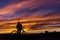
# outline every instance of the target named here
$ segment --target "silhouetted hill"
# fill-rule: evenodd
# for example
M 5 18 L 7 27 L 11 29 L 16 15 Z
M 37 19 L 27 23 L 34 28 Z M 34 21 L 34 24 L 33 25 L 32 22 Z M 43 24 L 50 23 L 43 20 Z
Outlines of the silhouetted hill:
M 48 32 L 46 31 L 45 33 L 35 34 L 22 34 L 24 35 L 16 34 L 0 34 L 0 40 L 60 40 L 60 32 Z

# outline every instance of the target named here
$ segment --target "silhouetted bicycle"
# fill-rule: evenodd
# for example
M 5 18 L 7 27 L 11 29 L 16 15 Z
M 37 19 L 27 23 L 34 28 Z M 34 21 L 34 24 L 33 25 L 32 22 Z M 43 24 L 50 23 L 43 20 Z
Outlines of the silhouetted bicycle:
M 17 30 L 14 30 L 10 33 L 13 34 L 17 34 Z
M 19 32 L 16 30 L 14 30 L 10 33 L 13 34 L 18 34 L 18 33 L 20 34 L 27 33 L 23 30 L 19 31 Z

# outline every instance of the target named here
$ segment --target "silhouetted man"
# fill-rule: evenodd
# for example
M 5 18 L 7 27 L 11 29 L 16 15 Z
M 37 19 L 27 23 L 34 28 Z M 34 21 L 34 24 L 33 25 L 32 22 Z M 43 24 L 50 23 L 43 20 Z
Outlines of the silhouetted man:
M 17 27 L 17 32 L 20 33 L 21 33 L 22 28 L 23 29 L 21 24 L 19 23 L 21 22 L 18 22 L 17 26 L 16 29 Z

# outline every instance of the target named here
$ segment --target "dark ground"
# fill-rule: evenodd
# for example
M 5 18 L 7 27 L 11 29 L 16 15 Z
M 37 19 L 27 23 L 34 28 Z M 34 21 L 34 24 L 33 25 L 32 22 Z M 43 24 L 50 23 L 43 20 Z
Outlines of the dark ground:
M 60 32 L 48 32 L 46 31 L 45 33 L 35 34 L 26 34 L 22 35 L 18 34 L 0 34 L 0 40 L 60 40 Z

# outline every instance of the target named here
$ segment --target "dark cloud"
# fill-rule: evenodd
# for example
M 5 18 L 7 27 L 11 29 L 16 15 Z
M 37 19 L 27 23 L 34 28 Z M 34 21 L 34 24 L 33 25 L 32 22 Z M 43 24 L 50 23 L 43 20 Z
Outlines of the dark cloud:
M 31 25 L 30 27 L 32 26 L 33 28 L 37 26 L 37 27 L 41 27 L 46 25 L 49 24 L 49 23 L 52 24 L 53 23 L 54 24 L 54 22 L 56 22 L 57 21 L 58 24 L 60 22 L 59 20 L 60 20 L 59 18 L 60 18 L 59 14 L 60 15 L 60 0 L 8 0 L 8 1 L 5 0 L 4 2 L 3 0 L 0 0 L 0 5 L 2 7 L 3 6 L 3 8 L 0 9 L 0 21 L 2 21 L 2 22 L 7 20 L 8 21 L 9 20 L 9 21 L 16 20 L 17 21 L 17 20 L 28 20 L 21 23 L 36 23 L 36 25 L 35 24 L 33 24 L 33 26 Z M 51 21 L 54 21 L 54 22 L 51 22 Z M 7 23 L 7 24 L 10 24 L 10 23 Z M 14 24 L 14 23 L 11 23 L 11 24 Z M 46 21 L 47 23 L 45 23 Z M 38 23 L 40 23 L 39 25 Z M 8 27 L 7 25 L 6 27 Z M 49 21 L 50 21 L 50 22 Z M 58 21 L 59 21 L 59 22 Z M 4 22 L 5 23 L 5 22 Z M 41 22 L 41 23 L 40 22 Z M 51 22 L 51 23 L 50 22 Z M 5 25 L 6 25 L 6 24 Z M 28 24 L 29 25 L 29 24 Z

